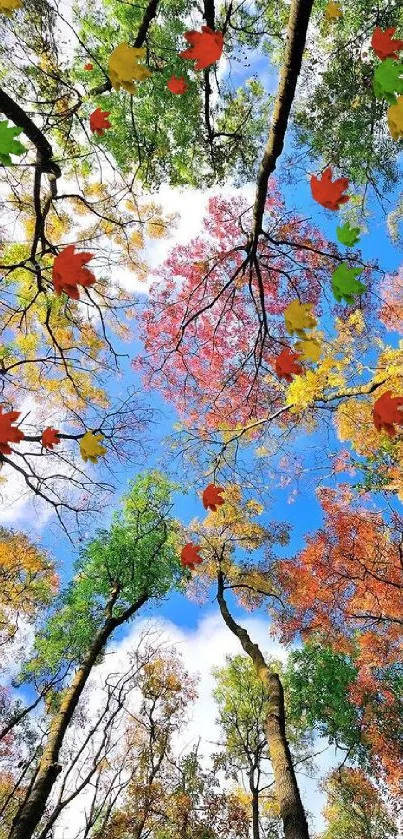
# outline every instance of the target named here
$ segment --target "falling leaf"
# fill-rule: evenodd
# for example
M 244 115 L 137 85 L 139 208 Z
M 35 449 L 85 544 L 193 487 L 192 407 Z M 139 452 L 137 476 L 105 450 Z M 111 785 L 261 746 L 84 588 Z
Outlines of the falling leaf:
M 330 21 L 332 20 L 336 20 L 342 16 L 343 14 L 342 10 L 338 3 L 334 2 L 334 0 L 330 0 L 325 8 L 325 18 Z
M 360 228 L 356 227 L 351 227 L 348 222 L 341 226 L 337 226 L 336 230 L 336 234 L 339 241 L 346 246 L 351 247 L 357 244 L 360 238 Z
M 312 338 L 306 338 L 296 342 L 295 346 L 297 350 L 301 355 L 305 359 L 313 362 L 317 362 L 321 356 L 322 350 L 319 342 L 317 339 L 310 337 Z
M 135 93 L 136 87 L 133 80 L 141 81 L 151 76 L 151 71 L 143 65 L 139 64 L 139 60 L 145 58 L 146 54 L 146 49 L 131 47 L 126 43 L 120 43 L 113 51 L 109 59 L 109 75 L 113 89 L 119 90 L 122 86 L 128 93 Z
M 324 207 L 331 210 L 338 210 L 341 204 L 345 203 L 349 200 L 350 196 L 341 194 L 348 188 L 349 182 L 347 178 L 339 178 L 332 181 L 332 168 L 328 167 L 324 171 L 320 180 L 313 174 L 310 180 L 311 190 L 313 198 Z
M 5 165 L 13 165 L 13 162 L 9 154 L 20 155 L 27 150 L 26 147 L 21 144 L 20 141 L 14 138 L 18 136 L 23 132 L 23 128 L 16 126 L 8 126 L 8 120 L 0 120 L 0 161 Z
M 203 561 L 202 557 L 197 553 L 200 549 L 200 545 L 195 545 L 192 543 L 188 543 L 182 548 L 181 555 L 181 563 L 183 567 L 188 567 L 192 570 L 194 570 L 196 565 L 202 563 Z
M 297 300 L 293 300 L 286 308 L 284 312 L 286 330 L 291 336 L 295 333 L 301 338 L 306 338 L 305 330 L 313 328 L 317 323 L 316 319 L 312 314 L 313 304 L 306 303 L 302 304 Z
M 390 106 L 387 113 L 387 117 L 389 129 L 392 136 L 395 140 L 403 139 L 403 96 L 399 96 L 396 103 Z
M 376 27 L 373 33 L 371 41 L 371 45 L 378 58 L 382 60 L 390 57 L 397 60 L 399 57 L 398 53 L 403 49 L 403 41 L 392 38 L 396 30 L 396 27 L 391 27 L 383 31 L 380 27 Z
M 294 375 L 301 375 L 304 371 L 302 366 L 298 361 L 300 354 L 293 351 L 288 347 L 285 347 L 275 360 L 275 370 L 279 378 L 284 378 L 288 383 L 292 382 Z
M 174 94 L 184 94 L 188 89 L 188 85 L 185 80 L 183 76 L 179 77 L 172 76 L 167 82 L 167 86 L 170 91 Z
M 24 437 L 23 432 L 12 424 L 20 417 L 20 412 L 10 411 L 3 413 L 3 406 L 0 404 L 0 452 L 3 454 L 11 454 L 12 450 L 9 445 L 9 443 L 19 443 Z
M 355 278 L 362 272 L 363 268 L 350 268 L 347 263 L 343 263 L 333 272 L 332 279 L 332 287 L 335 298 L 339 303 L 343 298 L 347 303 L 354 304 L 354 296 L 358 296 L 366 291 L 366 286 Z
M 102 111 L 102 109 L 98 107 L 90 116 L 90 128 L 93 133 L 97 133 L 99 136 L 103 136 L 105 132 L 105 129 L 110 128 L 111 124 L 107 118 L 111 112 L 107 111 Z
M 214 30 L 207 26 L 202 26 L 202 31 L 200 32 L 193 30 L 184 33 L 184 37 L 192 46 L 179 53 L 179 57 L 187 59 L 195 59 L 196 63 L 194 69 L 199 70 L 205 69 L 214 62 L 219 60 L 222 54 L 224 38 L 222 33 Z
M 0 0 L 0 13 L 4 14 L 9 17 L 16 10 L 21 8 L 22 4 L 21 0 Z
M 75 253 L 75 245 L 73 244 L 68 246 L 56 256 L 53 265 L 52 274 L 52 278 L 56 294 L 60 296 L 63 291 L 72 299 L 79 300 L 79 296 L 78 285 L 88 287 L 94 284 L 96 280 L 95 275 L 88 269 L 84 267 L 93 257 L 94 255 L 88 252 Z
M 403 396 L 396 397 L 392 397 L 392 391 L 386 391 L 382 396 L 377 399 L 373 406 L 373 419 L 375 427 L 379 432 L 385 430 L 390 437 L 396 436 L 396 430 L 393 423 L 403 425 Z
M 202 497 L 203 505 L 205 509 L 210 509 L 215 513 L 217 509 L 217 505 L 219 506 L 225 503 L 224 500 L 220 494 L 224 491 L 224 488 L 215 486 L 214 484 L 210 484 L 204 489 Z
M 88 63 L 84 65 L 84 70 L 89 71 L 93 70 L 93 66 L 95 66 L 91 63 Z
M 61 441 L 59 437 L 58 438 L 59 431 L 51 427 L 44 428 L 41 439 L 42 446 L 48 449 L 53 450 L 53 446 L 60 444 Z
M 379 99 L 385 98 L 391 104 L 395 103 L 397 94 L 403 94 L 403 64 L 391 58 L 387 58 L 376 67 L 374 74 L 373 85 L 375 96 Z
M 79 443 L 81 456 L 86 463 L 89 459 L 93 463 L 97 463 L 98 458 L 107 452 L 107 448 L 102 445 L 103 435 L 99 433 L 97 434 L 87 431 L 85 435 L 81 439 Z

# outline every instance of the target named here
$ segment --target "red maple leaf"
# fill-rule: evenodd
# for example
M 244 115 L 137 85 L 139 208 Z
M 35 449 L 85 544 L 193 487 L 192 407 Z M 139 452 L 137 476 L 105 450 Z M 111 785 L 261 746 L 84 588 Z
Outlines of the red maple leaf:
M 199 556 L 198 552 L 200 549 L 200 545 L 195 545 L 192 543 L 188 543 L 182 548 L 181 555 L 181 563 L 183 567 L 188 567 L 192 570 L 195 570 L 195 565 L 203 562 L 203 558 Z
M 347 178 L 338 178 L 332 182 L 332 169 L 329 167 L 324 170 L 320 181 L 316 176 L 312 176 L 310 182 L 312 195 L 315 200 L 327 209 L 334 210 L 338 210 L 341 205 L 349 201 L 350 196 L 342 195 L 343 191 L 348 188 L 349 182 Z
M 103 111 L 98 107 L 90 116 L 90 128 L 93 133 L 97 133 L 99 136 L 103 136 L 105 132 L 105 129 L 110 128 L 111 124 L 107 118 L 111 112 Z
M 204 489 L 202 497 L 203 505 L 205 509 L 210 509 L 215 512 L 217 509 L 217 505 L 221 505 L 225 503 L 223 499 L 220 494 L 224 491 L 224 488 L 215 486 L 214 484 L 210 484 Z
M 189 59 L 196 59 L 195 70 L 202 70 L 220 59 L 222 53 L 224 40 L 222 33 L 214 30 L 207 26 L 202 26 L 202 31 L 200 32 L 193 30 L 184 33 L 184 37 L 192 46 L 179 53 L 179 57 Z
M 170 91 L 174 94 L 184 94 L 188 89 L 188 85 L 185 81 L 184 76 L 178 77 L 172 76 L 167 82 L 167 86 Z
M 84 70 L 89 71 L 91 71 L 93 69 L 93 65 L 92 63 L 88 63 L 84 65 Z
M 390 437 L 396 436 L 396 430 L 393 423 L 403 425 L 403 411 L 401 410 L 403 406 L 403 396 L 396 397 L 392 397 L 392 391 L 387 391 L 378 398 L 374 404 L 373 409 L 373 419 L 375 427 L 379 431 L 385 430 Z
M 10 411 L 3 414 L 3 406 L 0 404 L 0 452 L 4 454 L 11 454 L 12 450 L 9 445 L 10 442 L 15 443 L 19 443 L 24 437 L 24 433 L 12 425 L 20 417 L 20 412 Z
M 72 299 L 79 300 L 78 284 L 84 287 L 92 286 L 96 280 L 95 275 L 89 270 L 83 266 L 91 260 L 94 255 L 87 252 L 75 253 L 75 245 L 73 244 L 68 246 L 56 256 L 53 265 L 52 274 L 52 278 L 56 294 L 60 296 L 63 291 Z
M 281 378 L 285 378 L 288 383 L 292 382 L 293 375 L 298 375 L 303 373 L 303 366 L 297 361 L 302 355 L 293 351 L 288 347 L 286 347 L 275 360 L 275 368 L 277 375 Z
M 62 442 L 58 436 L 59 432 L 55 429 L 51 427 L 46 427 L 43 432 L 41 439 L 42 445 L 46 448 L 52 450 L 54 446 Z
M 403 40 L 393 39 L 393 36 L 396 30 L 396 27 L 391 27 L 383 31 L 380 27 L 376 27 L 373 33 L 371 41 L 371 45 L 378 58 L 383 60 L 389 57 L 398 61 L 399 57 L 398 53 L 403 49 Z

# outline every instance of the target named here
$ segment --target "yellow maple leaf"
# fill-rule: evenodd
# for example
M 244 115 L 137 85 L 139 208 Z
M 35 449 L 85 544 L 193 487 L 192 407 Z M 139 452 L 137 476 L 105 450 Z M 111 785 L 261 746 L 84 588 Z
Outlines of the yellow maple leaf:
M 317 362 L 321 356 L 322 350 L 319 342 L 316 338 L 311 337 L 297 341 L 295 345 L 295 349 L 302 355 L 304 359 L 309 360 L 313 362 Z
M 16 9 L 21 8 L 21 0 L 0 0 L 0 13 L 10 16 Z
M 144 58 L 147 51 L 143 48 L 130 47 L 127 43 L 120 43 L 113 51 L 109 59 L 109 73 L 111 84 L 114 89 L 118 90 L 122 87 L 130 93 L 135 93 L 136 87 L 133 80 L 142 81 L 151 75 L 151 71 L 146 67 L 139 64 L 139 60 Z
M 341 8 L 338 3 L 334 2 L 334 0 L 330 0 L 325 8 L 325 16 L 328 21 L 335 20 L 341 17 L 343 13 Z
M 396 102 L 388 108 L 387 117 L 389 129 L 393 139 L 398 140 L 403 138 L 403 96 L 399 96 Z
M 286 308 L 284 312 L 285 322 L 286 329 L 290 335 L 296 333 L 300 338 L 305 339 L 306 337 L 305 330 L 314 327 L 317 323 L 316 319 L 312 314 L 313 304 L 302 304 L 297 300 L 293 300 Z
M 106 453 L 107 449 L 101 443 L 103 436 L 102 434 L 96 434 L 96 435 L 89 431 L 81 438 L 79 445 L 81 456 L 86 463 L 89 459 L 93 463 L 97 463 L 98 458 Z

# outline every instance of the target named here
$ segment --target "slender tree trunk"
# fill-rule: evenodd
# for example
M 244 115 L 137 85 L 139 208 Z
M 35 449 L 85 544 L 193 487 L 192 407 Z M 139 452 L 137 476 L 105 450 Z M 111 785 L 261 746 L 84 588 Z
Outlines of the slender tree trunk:
M 298 78 L 301 68 L 303 51 L 305 47 L 307 30 L 314 0 L 291 0 L 290 11 L 286 36 L 286 45 L 284 59 L 280 75 L 279 84 L 273 110 L 270 130 L 258 174 L 255 201 L 253 212 L 253 228 L 252 237 L 255 247 L 261 231 L 269 177 L 274 172 L 278 159 L 282 153 L 288 121 L 295 93 Z
M 253 839 L 260 839 L 259 818 L 259 793 L 257 788 L 251 783 L 250 787 L 252 795 L 252 833 Z
M 284 832 L 285 839 L 310 839 L 306 817 L 299 791 L 285 730 L 285 719 L 284 694 L 279 675 L 270 671 L 258 646 L 252 642 L 247 631 L 236 622 L 230 613 L 224 597 L 224 578 L 220 567 L 217 574 L 218 587 L 217 598 L 222 616 L 227 626 L 238 638 L 244 650 L 250 657 L 261 680 L 266 687 L 269 705 L 266 723 L 266 734 L 273 771 L 275 786 L 275 791 L 279 806 Z
M 108 617 L 96 636 L 64 696 L 59 709 L 51 723 L 47 740 L 40 761 L 34 784 L 28 796 L 16 817 L 9 835 L 9 839 L 31 839 L 33 834 L 45 811 L 47 801 L 55 781 L 62 768 L 58 762 L 60 751 L 65 734 L 96 660 L 105 647 L 108 640 L 115 629 L 131 617 L 148 600 L 148 594 L 143 594 L 137 601 L 118 618 Z

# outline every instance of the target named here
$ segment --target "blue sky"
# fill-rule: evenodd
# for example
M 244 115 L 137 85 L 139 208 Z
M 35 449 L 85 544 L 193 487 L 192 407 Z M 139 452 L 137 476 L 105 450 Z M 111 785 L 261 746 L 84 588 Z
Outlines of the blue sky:
M 273 493 L 273 503 L 268 515 L 269 519 L 287 520 L 292 526 L 291 544 L 287 550 L 293 552 L 303 545 L 304 535 L 316 529 L 321 521 L 320 509 L 314 493 L 303 491 L 294 503 L 288 503 L 289 488 L 277 489 Z M 201 606 L 178 594 L 174 594 L 157 607 L 147 610 L 147 614 L 169 621 L 184 633 L 196 633 L 202 624 L 217 612 L 216 604 L 209 602 Z M 286 200 L 287 209 L 297 208 L 305 218 L 309 217 L 330 240 L 336 241 L 336 226 L 340 221 L 339 214 L 325 211 L 312 200 L 308 178 L 295 185 L 285 185 L 282 190 Z M 385 220 L 374 203 L 374 215 L 368 220 L 369 234 L 363 234 L 360 246 L 364 259 L 369 260 L 376 258 L 385 270 L 392 271 L 399 266 L 399 253 L 389 240 Z M 154 442 L 152 451 L 147 463 L 147 467 L 162 466 L 167 460 L 167 450 L 164 446 L 164 439 L 172 430 L 173 423 L 178 419 L 172 407 L 165 402 L 157 392 L 146 397 L 154 407 L 161 412 L 161 420 L 152 430 Z M 66 538 L 48 525 L 41 534 L 42 543 L 56 556 L 63 583 L 70 578 L 74 554 Z M 186 525 L 194 516 L 202 516 L 203 510 L 199 496 L 191 488 L 187 494 L 178 494 L 175 498 L 174 514 Z M 269 93 L 275 89 L 276 74 L 272 72 L 265 57 L 253 58 L 251 71 L 256 73 L 264 82 Z M 119 488 L 116 498 L 124 493 L 129 479 L 135 476 L 136 471 L 129 467 L 116 469 L 116 482 Z M 295 449 L 320 446 L 320 434 L 315 434 L 306 439 L 300 438 Z M 141 383 L 128 362 L 124 364 L 126 372 L 125 382 L 141 387 Z M 117 345 L 118 349 L 128 353 L 131 358 L 138 352 L 139 344 L 135 339 L 131 344 Z M 236 65 L 231 70 L 233 84 L 241 84 L 247 74 Z M 123 627 L 114 640 L 114 644 L 118 644 L 131 635 L 133 628 Z M 318 811 L 318 806 L 313 789 L 308 787 L 308 808 Z M 256 616 L 260 621 L 260 632 L 267 624 L 267 618 L 263 609 Z M 107 525 L 112 513 L 111 509 L 105 512 L 105 519 L 101 522 L 93 522 L 93 527 Z M 247 614 L 234 605 L 234 616 L 244 622 Z M 30 530 L 32 522 L 26 518 L 17 523 L 24 529 Z M 288 137 L 283 155 L 290 153 L 291 141 Z M 398 189 L 391 198 L 391 207 L 395 205 Z M 281 163 L 276 174 L 281 186 Z M 116 392 L 122 388 L 120 383 L 116 388 Z M 308 465 L 315 461 L 308 459 Z

